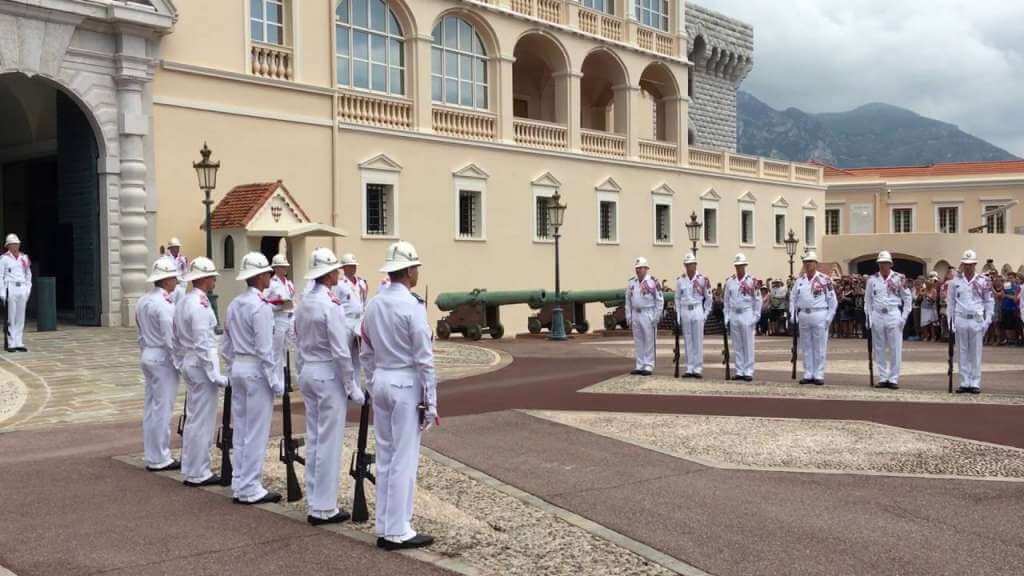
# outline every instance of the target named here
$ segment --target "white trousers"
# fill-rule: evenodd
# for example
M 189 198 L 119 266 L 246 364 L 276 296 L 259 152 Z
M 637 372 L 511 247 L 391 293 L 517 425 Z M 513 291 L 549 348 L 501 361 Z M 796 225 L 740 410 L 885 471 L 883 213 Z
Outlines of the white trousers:
M 885 382 L 898 383 L 901 372 L 903 333 L 902 315 L 897 310 L 889 313 L 871 312 L 872 352 L 874 358 L 879 382 Z
M 186 481 L 201 482 L 212 476 L 210 457 L 210 450 L 213 444 L 218 404 L 218 385 L 209 379 L 203 367 L 197 364 L 186 361 L 183 371 L 188 394 L 186 421 L 182 436 L 182 473 Z
M 685 308 L 681 311 L 681 323 L 682 337 L 685 341 L 685 372 L 691 374 L 702 374 L 704 362 L 704 351 L 703 347 L 705 319 L 703 310 L 700 306 L 691 311 Z
M 293 322 L 292 318 L 285 316 L 275 317 L 273 332 L 273 348 L 275 361 L 281 368 L 283 374 L 285 363 L 285 352 L 290 343 L 294 343 L 294 339 Z
M 631 315 L 631 327 L 634 341 L 635 353 L 635 370 L 653 371 L 655 366 L 656 350 L 656 336 L 659 312 L 654 308 L 634 309 Z
M 307 507 L 310 515 L 325 518 L 332 516 L 338 512 L 337 498 L 347 406 L 347 400 L 342 381 L 332 362 L 309 362 L 304 365 L 299 378 L 299 383 L 305 404 L 306 438 L 305 474 Z
M 958 349 L 959 387 L 980 389 L 984 329 L 984 322 L 979 318 L 969 319 L 958 316 L 955 320 L 955 338 Z
M 145 465 L 152 467 L 163 467 L 173 462 L 170 446 L 172 413 L 179 386 L 179 376 L 168 351 L 157 348 L 146 348 L 141 353 L 141 366 L 145 382 L 144 396 L 143 431 Z
M 273 409 L 273 392 L 258 362 L 237 359 L 233 362 L 231 373 L 232 399 L 231 414 L 233 430 L 232 458 L 233 474 L 231 485 L 234 497 L 244 501 L 257 501 L 268 493 L 261 483 L 262 468 L 265 458 Z
M 415 372 L 411 370 L 389 370 L 377 369 L 374 374 L 374 390 L 373 401 L 377 475 L 376 490 L 376 520 L 375 529 L 378 536 L 402 540 L 415 534 L 411 527 L 416 479 L 419 458 L 421 434 L 417 405 L 421 402 L 422 392 L 418 385 Z
M 828 310 L 816 310 L 809 312 L 798 312 L 799 336 L 799 343 L 803 357 L 804 379 L 824 380 L 826 365 L 829 325 L 827 318 Z
M 23 338 L 26 308 L 29 297 L 29 289 L 27 285 L 22 285 L 21 287 L 11 286 L 8 289 L 7 302 L 8 346 L 12 348 L 24 347 Z
M 755 360 L 755 332 L 756 324 L 752 310 L 731 315 L 729 325 L 731 342 L 730 346 L 733 357 L 733 368 L 735 376 L 753 376 Z

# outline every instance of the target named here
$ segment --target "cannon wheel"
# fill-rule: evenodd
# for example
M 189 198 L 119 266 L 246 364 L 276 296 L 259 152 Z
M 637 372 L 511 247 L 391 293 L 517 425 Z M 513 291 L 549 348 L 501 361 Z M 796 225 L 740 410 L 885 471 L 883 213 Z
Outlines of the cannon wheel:
M 617 322 L 612 314 L 608 314 L 604 316 L 604 326 L 607 331 L 614 331 L 617 327 Z
M 482 338 L 482 333 L 481 329 L 479 325 L 474 324 L 472 325 L 466 326 L 463 333 L 466 338 L 473 341 L 478 341 Z
M 564 331 L 566 335 L 570 335 L 572 333 L 574 325 L 568 319 L 564 318 L 563 317 Z
M 449 340 L 451 333 L 451 328 L 447 321 L 442 320 L 438 320 L 436 330 L 438 338 L 442 340 Z
M 541 333 L 543 327 L 540 319 L 535 316 L 529 318 L 527 326 L 529 334 L 537 334 Z
M 497 323 L 489 327 L 489 334 L 492 339 L 501 339 L 504 334 L 504 328 L 501 323 Z
M 580 334 L 585 334 L 589 331 L 590 327 L 589 322 L 585 320 L 583 320 L 578 323 L 575 326 L 576 331 Z

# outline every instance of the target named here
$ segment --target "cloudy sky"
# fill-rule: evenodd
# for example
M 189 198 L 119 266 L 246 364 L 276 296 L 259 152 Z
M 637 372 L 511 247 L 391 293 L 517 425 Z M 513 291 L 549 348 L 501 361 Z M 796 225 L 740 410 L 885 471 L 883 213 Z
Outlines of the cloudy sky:
M 792 106 L 811 112 L 845 111 L 869 102 L 884 102 L 909 108 L 920 114 L 958 125 L 962 129 L 1024 158 L 1024 0 L 787 0 L 783 2 L 764 0 L 694 0 L 699 4 L 751 23 L 755 30 L 754 68 L 742 87 L 778 110 Z

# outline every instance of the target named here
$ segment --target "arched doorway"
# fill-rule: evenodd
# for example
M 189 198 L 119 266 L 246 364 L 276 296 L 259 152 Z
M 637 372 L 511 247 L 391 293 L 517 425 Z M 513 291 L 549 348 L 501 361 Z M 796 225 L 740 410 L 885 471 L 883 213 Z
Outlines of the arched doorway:
M 101 221 L 98 166 L 99 150 L 93 126 L 76 101 L 48 82 L 16 73 L 0 75 L 0 224 L 4 233 L 17 233 L 23 241 L 23 249 L 32 256 L 34 277 L 55 277 L 58 314 L 62 321 L 86 325 L 100 325 L 102 312 L 101 245 L 100 237 Z M 30 301 L 28 315 L 34 316 L 35 306 Z

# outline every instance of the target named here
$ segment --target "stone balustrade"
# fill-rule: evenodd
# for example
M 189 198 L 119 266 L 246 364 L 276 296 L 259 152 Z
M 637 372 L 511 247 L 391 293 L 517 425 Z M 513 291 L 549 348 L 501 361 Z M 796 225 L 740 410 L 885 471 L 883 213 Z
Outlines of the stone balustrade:
M 761 172 L 762 176 L 768 178 L 791 179 L 791 164 L 776 161 L 764 160 L 762 163 L 762 168 Z
M 823 173 L 819 166 L 792 163 L 732 154 L 728 152 L 689 148 L 688 152 L 689 166 L 697 169 L 762 178 L 778 179 L 794 182 L 801 182 L 815 184 L 823 184 Z
M 509 6 L 511 10 L 523 15 L 537 18 L 555 24 L 564 24 L 566 19 L 565 16 L 565 4 L 564 0 L 511 0 Z
M 675 56 L 675 40 L 669 35 L 653 29 L 640 26 L 637 30 L 637 44 L 639 48 L 664 55 L 669 56 Z
M 253 42 L 250 53 L 250 62 L 252 74 L 263 77 L 281 80 L 294 80 L 294 73 L 293 54 L 291 48 L 283 46 Z
M 558 124 L 526 119 L 514 119 L 514 137 L 516 144 L 534 148 L 557 149 L 565 150 L 568 146 L 568 131 L 566 126 Z
M 729 154 L 728 159 L 729 164 L 728 168 L 730 172 L 751 175 L 757 176 L 759 169 L 759 159 L 755 157 L 749 157 Z
M 821 178 L 821 169 L 815 166 L 795 165 L 795 179 L 799 181 L 818 183 Z
M 678 147 L 675 143 L 662 141 L 646 140 L 639 140 L 639 159 L 668 164 L 678 164 Z
M 725 166 L 725 152 L 703 150 L 694 148 L 689 148 L 689 163 L 691 167 L 709 169 L 718 171 L 722 171 Z
M 580 8 L 578 15 L 579 29 L 585 33 L 615 41 L 622 41 L 624 38 L 624 31 L 625 25 L 623 19 L 615 16 L 591 10 Z
M 595 155 L 616 158 L 625 158 L 626 146 L 626 136 L 624 135 L 600 131 L 586 130 L 581 130 L 581 147 L 583 152 Z
M 399 129 L 411 129 L 413 125 L 412 118 L 412 102 L 408 100 L 385 97 L 379 95 L 350 92 L 345 91 L 339 94 L 338 107 L 338 117 L 340 121 L 352 123 L 365 124 L 381 127 Z
M 472 112 L 465 110 L 435 105 L 432 109 L 432 127 L 434 132 L 442 135 L 473 140 L 493 141 L 496 137 L 496 115 L 488 113 Z

